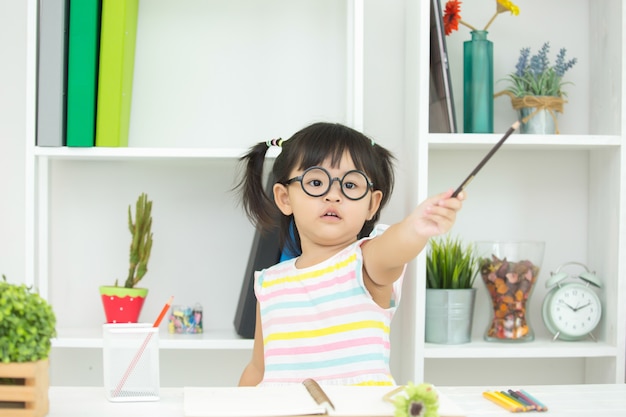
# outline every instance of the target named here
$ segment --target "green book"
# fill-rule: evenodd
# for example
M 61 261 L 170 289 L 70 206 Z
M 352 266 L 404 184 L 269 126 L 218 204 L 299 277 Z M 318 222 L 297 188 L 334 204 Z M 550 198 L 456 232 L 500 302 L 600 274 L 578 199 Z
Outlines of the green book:
M 96 135 L 96 146 L 111 147 L 123 147 L 128 146 L 133 76 L 138 13 L 138 0 L 102 0 L 101 40 L 100 47 L 100 62 L 98 88 Z
M 101 0 L 96 0 L 70 1 L 68 52 L 67 108 L 66 141 L 67 146 L 86 147 L 93 146 L 95 138 L 96 106 L 100 25 Z

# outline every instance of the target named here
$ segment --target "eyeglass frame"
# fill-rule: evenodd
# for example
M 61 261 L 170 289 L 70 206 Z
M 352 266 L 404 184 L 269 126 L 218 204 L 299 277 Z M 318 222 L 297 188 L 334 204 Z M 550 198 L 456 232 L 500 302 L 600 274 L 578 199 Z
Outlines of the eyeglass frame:
M 347 171 L 341 178 L 332 176 L 328 170 L 320 166 L 311 166 L 303 171 L 301 175 L 289 179 L 282 184 L 288 186 L 295 182 L 299 182 L 303 191 L 306 194 L 312 197 L 322 197 L 329 193 L 335 180 L 339 183 L 341 192 L 346 198 L 352 201 L 357 201 L 366 197 L 369 191 L 373 191 L 374 184 L 363 171 L 356 169 Z M 327 190 L 317 196 L 307 191 L 302 181 L 306 173 L 314 169 L 318 169 L 326 173 L 330 181 Z M 350 173 L 357 173 L 362 174 L 366 181 L 367 189 L 363 195 L 358 198 L 354 198 L 347 195 L 343 187 L 343 181 Z

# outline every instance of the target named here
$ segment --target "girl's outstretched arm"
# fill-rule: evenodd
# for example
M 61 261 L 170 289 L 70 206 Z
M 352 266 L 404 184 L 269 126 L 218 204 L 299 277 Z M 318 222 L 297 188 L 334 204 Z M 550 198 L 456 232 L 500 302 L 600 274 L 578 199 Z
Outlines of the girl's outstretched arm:
M 400 222 L 390 226 L 383 234 L 363 245 L 364 267 L 369 277 L 375 284 L 383 286 L 392 284 L 399 276 L 404 265 L 416 257 L 424 248 L 431 237 L 447 233 L 452 227 L 456 219 L 456 214 L 462 207 L 462 203 L 466 196 L 464 190 L 456 197 L 451 197 L 454 190 L 451 189 L 443 193 L 430 197 L 421 203 L 404 219 Z

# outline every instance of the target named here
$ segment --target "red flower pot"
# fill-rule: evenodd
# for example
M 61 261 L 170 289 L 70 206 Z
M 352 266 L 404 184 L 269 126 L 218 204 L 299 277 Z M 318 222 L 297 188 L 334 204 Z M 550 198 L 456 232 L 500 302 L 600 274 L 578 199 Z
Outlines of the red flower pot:
M 140 315 L 143 304 L 149 289 L 141 288 L 130 288 L 110 286 L 101 286 L 99 289 L 105 313 L 107 323 L 137 323 Z

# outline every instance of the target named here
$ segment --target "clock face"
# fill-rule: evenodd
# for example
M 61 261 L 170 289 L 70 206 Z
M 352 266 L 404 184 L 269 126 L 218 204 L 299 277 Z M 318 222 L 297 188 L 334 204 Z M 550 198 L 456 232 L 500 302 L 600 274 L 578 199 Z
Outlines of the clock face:
M 597 295 L 589 288 L 583 285 L 577 284 L 567 284 L 555 289 L 553 294 L 548 301 L 546 313 L 551 324 L 555 332 L 559 332 L 566 338 L 579 338 L 584 336 L 591 332 L 599 323 L 601 316 L 601 303 Z

